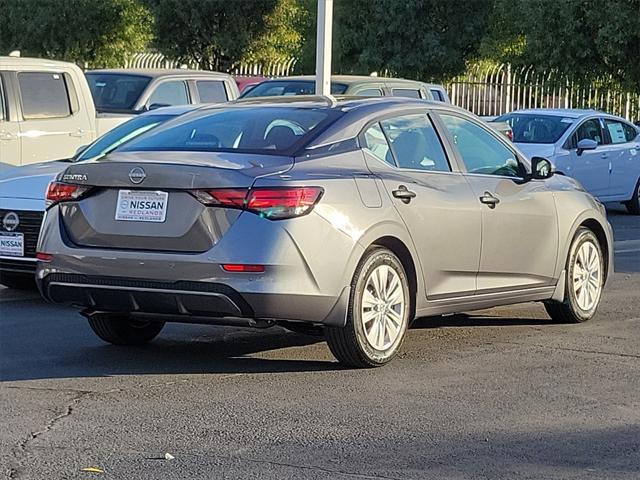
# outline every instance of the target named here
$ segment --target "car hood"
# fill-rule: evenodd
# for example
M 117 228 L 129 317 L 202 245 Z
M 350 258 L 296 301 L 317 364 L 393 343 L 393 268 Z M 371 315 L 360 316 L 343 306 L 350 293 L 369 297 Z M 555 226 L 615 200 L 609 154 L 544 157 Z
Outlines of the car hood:
M 555 144 L 542 144 L 522 143 L 516 142 L 515 144 L 520 151 L 526 155 L 529 160 L 533 157 L 541 157 L 549 159 L 553 162 L 553 157 L 555 153 Z
M 11 168 L 0 172 L 0 197 L 7 198 L 17 198 L 43 200 L 48 183 L 55 179 L 57 175 L 70 165 L 64 161 L 52 161 Z

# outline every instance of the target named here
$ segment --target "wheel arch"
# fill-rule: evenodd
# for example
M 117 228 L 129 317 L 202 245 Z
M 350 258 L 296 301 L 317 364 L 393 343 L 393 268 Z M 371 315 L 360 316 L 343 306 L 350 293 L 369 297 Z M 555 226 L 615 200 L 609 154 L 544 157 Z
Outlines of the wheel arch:
M 604 275 L 604 279 L 608 278 L 610 253 L 610 245 L 604 228 L 599 221 L 594 218 L 587 218 L 581 222 L 577 229 L 581 227 L 585 227 L 592 231 L 598 240 L 603 253 L 604 266 L 605 270 Z

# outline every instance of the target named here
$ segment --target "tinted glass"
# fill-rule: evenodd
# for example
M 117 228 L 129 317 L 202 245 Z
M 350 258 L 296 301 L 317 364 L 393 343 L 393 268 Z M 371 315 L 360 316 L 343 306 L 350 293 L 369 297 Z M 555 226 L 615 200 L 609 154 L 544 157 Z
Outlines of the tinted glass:
M 522 169 L 516 158 L 515 154 L 490 133 L 478 125 L 466 119 L 451 115 L 439 114 L 449 132 L 452 139 L 469 173 L 484 174 L 514 177 L 519 177 L 523 175 Z
M 225 102 L 228 100 L 224 84 L 222 81 L 207 81 L 197 80 L 196 85 L 201 103 L 210 103 Z
M 5 103 L 3 86 L 2 82 L 2 78 L 0 76 L 0 121 L 4 120 L 6 118 L 6 114 Z
M 395 166 L 395 162 L 386 138 L 379 124 L 377 123 L 366 130 L 364 135 L 366 144 L 368 151 L 381 160 Z
M 120 151 L 199 151 L 220 152 L 229 151 L 269 153 L 280 154 L 291 149 L 302 147 L 312 134 L 325 127 L 331 120 L 340 116 L 341 112 L 324 109 L 285 107 L 261 107 L 258 106 L 228 109 L 214 109 L 187 116 L 181 121 L 173 122 L 169 125 L 158 128 L 122 147 Z
M 269 96 L 283 96 L 306 95 L 315 95 L 315 82 L 302 80 L 273 80 L 261 83 L 243 94 L 241 98 Z M 332 82 L 331 89 L 331 93 L 335 95 L 345 94 L 348 85 Z
M 390 143 L 398 167 L 402 168 L 433 171 L 450 171 L 450 167 L 440 140 L 429 118 L 425 115 L 412 115 L 382 121 L 381 125 Z
M 594 140 L 600 145 L 604 143 L 602 129 L 601 131 L 600 123 L 598 119 L 592 119 L 584 122 L 579 126 L 576 132 L 575 137 L 575 141 L 576 145 L 581 140 L 585 139 L 589 139 Z
M 86 76 L 96 107 L 99 112 L 127 112 L 132 110 L 143 92 L 150 81 L 150 78 L 145 76 L 124 74 L 109 74 L 89 73 L 84 76 Z
M 630 142 L 636 139 L 640 133 L 634 126 L 624 123 L 623 122 L 623 127 L 625 131 L 625 135 L 628 142 Z
M 574 119 L 555 115 L 521 114 L 508 114 L 498 117 L 493 121 L 500 122 L 507 122 L 511 127 L 513 131 L 513 141 L 517 143 L 550 144 L 559 140 L 569 127 L 574 123 Z
M 175 115 L 152 115 L 140 115 L 114 128 L 93 143 L 78 156 L 73 160 L 78 161 L 85 161 L 109 153 L 118 147 L 163 123 L 175 117 Z
M 185 105 L 190 103 L 187 88 L 186 82 L 182 81 L 168 81 L 162 83 L 157 86 L 147 101 L 147 107 L 158 106 L 166 106 Z
M 382 96 L 382 93 L 381 89 L 377 88 L 373 88 L 371 89 L 366 89 L 358 91 L 355 95 L 360 96 Z
M 420 91 L 416 89 L 394 88 L 393 90 L 392 88 L 392 95 L 397 97 L 420 98 L 421 98 L 421 96 Z
M 71 115 L 70 103 L 66 85 L 62 74 L 56 73 L 32 72 L 24 72 L 18 74 L 18 79 L 22 105 L 23 117 L 26 119 L 34 119 L 64 117 Z
M 443 96 L 441 92 L 439 90 L 435 89 L 431 89 L 430 91 L 434 99 L 435 100 L 443 102 L 445 101 Z

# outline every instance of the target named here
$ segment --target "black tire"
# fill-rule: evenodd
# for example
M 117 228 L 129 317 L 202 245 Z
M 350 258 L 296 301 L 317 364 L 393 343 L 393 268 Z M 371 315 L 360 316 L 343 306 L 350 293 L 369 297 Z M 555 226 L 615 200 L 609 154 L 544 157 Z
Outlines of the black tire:
M 133 320 L 127 315 L 101 313 L 97 313 L 88 317 L 89 324 L 98 337 L 107 342 L 116 345 L 140 345 L 148 342 L 154 339 L 160 332 L 164 326 L 164 322 L 149 322 Z
M 345 327 L 325 327 L 325 335 L 329 348 L 339 362 L 347 366 L 359 368 L 376 367 L 386 364 L 396 355 L 404 340 L 410 319 L 412 299 L 406 274 L 401 262 L 392 252 L 385 248 L 379 247 L 373 247 L 366 252 L 355 271 L 351 285 L 351 294 L 348 308 L 347 321 Z M 404 300 L 404 307 L 400 315 L 401 321 L 396 339 L 389 347 L 383 350 L 378 350 L 371 345 L 367 339 L 362 320 L 362 300 L 367 281 L 372 271 L 381 265 L 386 265 L 393 269 L 399 278 Z
M 640 215 L 640 178 L 636 185 L 633 196 L 629 201 L 625 202 L 625 205 L 629 213 L 633 215 Z
M 21 290 L 34 290 L 37 288 L 34 274 L 10 273 L 2 272 L 4 273 L 0 273 L 0 284 L 1 284 L 9 288 Z
M 551 301 L 545 302 L 545 308 L 551 319 L 559 323 L 581 323 L 590 320 L 595 314 L 599 305 L 605 279 L 604 256 L 598 240 L 594 233 L 589 228 L 581 227 L 576 233 L 570 247 L 566 265 L 565 286 L 564 302 Z M 579 250 L 586 242 L 591 243 L 597 251 L 599 259 L 600 283 L 598 297 L 593 307 L 586 310 L 580 307 L 575 289 L 573 287 L 574 272 L 576 265 L 576 257 Z

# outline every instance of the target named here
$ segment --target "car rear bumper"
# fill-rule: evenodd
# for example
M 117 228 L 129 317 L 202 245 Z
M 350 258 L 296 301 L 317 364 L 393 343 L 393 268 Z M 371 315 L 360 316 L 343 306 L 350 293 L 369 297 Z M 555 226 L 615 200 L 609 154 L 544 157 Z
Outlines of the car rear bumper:
M 50 273 L 38 280 L 38 285 L 43 296 L 49 301 L 82 307 L 88 312 L 124 312 L 135 315 L 156 315 L 166 321 L 189 323 L 225 323 L 224 319 L 280 320 L 309 322 L 340 326 L 344 325 L 350 289 L 346 286 L 338 297 L 317 295 L 300 295 L 246 292 L 242 293 L 227 285 L 221 283 L 192 281 L 158 281 L 152 280 L 63 273 Z
M 3 273 L 12 274 L 34 275 L 36 270 L 36 258 L 16 257 L 6 257 L 0 256 L 0 278 Z

